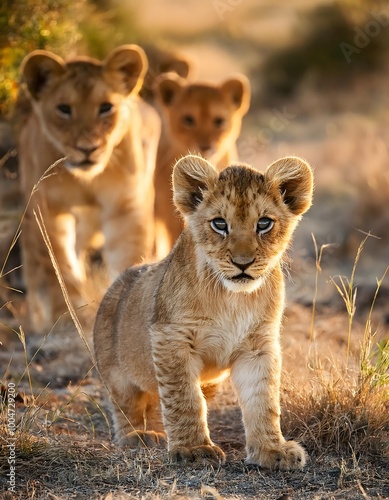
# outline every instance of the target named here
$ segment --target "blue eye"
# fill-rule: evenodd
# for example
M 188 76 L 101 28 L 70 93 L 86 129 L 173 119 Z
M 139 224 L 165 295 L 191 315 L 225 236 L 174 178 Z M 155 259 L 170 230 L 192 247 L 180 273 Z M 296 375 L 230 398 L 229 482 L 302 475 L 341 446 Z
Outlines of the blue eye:
M 222 218 L 214 218 L 210 223 L 212 229 L 219 234 L 223 235 L 224 236 L 228 234 L 228 225 L 226 221 Z
M 260 218 L 257 224 L 256 232 L 259 234 L 264 234 L 271 230 L 272 229 L 274 225 L 274 221 L 271 219 L 267 217 L 262 217 L 264 218 Z

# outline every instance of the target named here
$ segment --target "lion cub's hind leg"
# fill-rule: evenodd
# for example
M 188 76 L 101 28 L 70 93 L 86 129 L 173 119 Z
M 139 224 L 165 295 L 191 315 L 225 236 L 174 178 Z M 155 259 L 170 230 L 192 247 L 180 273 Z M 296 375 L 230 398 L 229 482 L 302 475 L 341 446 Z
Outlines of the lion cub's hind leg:
M 113 407 L 113 414 L 115 437 L 116 442 L 122 447 L 138 448 L 139 447 L 151 447 L 161 445 L 165 445 L 166 441 L 161 419 L 158 395 L 142 391 L 137 387 L 133 385 L 126 387 L 124 394 L 114 390 L 112 394 L 114 400 Z

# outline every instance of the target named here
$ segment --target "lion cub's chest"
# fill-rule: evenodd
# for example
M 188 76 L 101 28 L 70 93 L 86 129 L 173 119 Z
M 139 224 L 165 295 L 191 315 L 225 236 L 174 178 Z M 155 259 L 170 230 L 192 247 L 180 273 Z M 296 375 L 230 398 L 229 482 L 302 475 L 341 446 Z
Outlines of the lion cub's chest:
M 238 348 L 249 333 L 254 331 L 259 322 L 258 311 L 251 310 L 243 307 L 241 311 L 230 311 L 226 310 L 223 312 L 219 311 L 214 317 L 207 318 L 199 328 L 194 333 L 194 345 L 195 351 L 202 359 L 205 366 L 213 366 L 220 371 L 229 368 L 231 357 Z

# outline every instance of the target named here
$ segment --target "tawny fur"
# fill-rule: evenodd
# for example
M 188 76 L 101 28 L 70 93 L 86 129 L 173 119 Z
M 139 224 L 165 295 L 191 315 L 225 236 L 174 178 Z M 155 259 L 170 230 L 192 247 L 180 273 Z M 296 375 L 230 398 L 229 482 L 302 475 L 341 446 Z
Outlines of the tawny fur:
M 305 451 L 297 442 L 284 440 L 280 428 L 280 382 L 281 360 L 279 334 L 284 302 L 284 281 L 280 262 L 301 216 L 311 205 L 313 183 L 311 169 L 303 160 L 293 157 L 284 158 L 273 163 L 263 174 L 245 165 L 231 166 L 219 173 L 210 163 L 200 157 L 187 156 L 174 166 L 173 179 L 174 202 L 185 219 L 185 228 L 170 254 L 159 263 L 127 269 L 108 291 L 100 306 L 95 325 L 94 340 L 98 368 L 114 400 L 113 407 L 116 440 L 122 445 L 135 446 L 144 442 L 148 444 L 166 435 L 170 456 L 176 460 L 191 460 L 199 458 L 224 460 L 224 452 L 210 439 L 206 414 L 206 402 L 201 387 L 216 384 L 229 374 L 237 393 L 242 411 L 246 437 L 247 461 L 272 469 L 290 469 L 303 467 L 306 459 Z M 215 231 L 214 221 L 222 217 L 229 226 L 225 233 Z M 272 221 L 267 232 L 258 232 L 258 220 L 266 223 Z
M 147 72 L 145 76 L 142 88 L 139 95 L 148 102 L 154 103 L 154 95 L 156 83 L 162 74 L 167 73 L 174 73 L 185 79 L 193 77 L 194 69 L 194 63 L 190 58 L 177 50 L 173 50 L 167 47 L 146 44 L 142 44 L 142 47 L 145 51 L 149 63 Z
M 159 144 L 155 176 L 156 254 L 158 258 L 166 257 L 182 230 L 182 221 L 172 202 L 171 177 L 174 164 L 179 158 L 190 153 L 199 154 L 211 162 L 220 170 L 237 160 L 236 140 L 240 134 L 242 119 L 248 110 L 250 99 L 250 86 L 248 80 L 242 75 L 229 79 L 218 85 L 206 83 L 189 83 L 177 75 L 171 74 L 161 76 L 157 83 L 155 91 L 157 104 L 162 114 L 162 132 Z
M 18 142 L 22 191 L 27 204 L 34 186 L 55 161 L 65 157 L 40 183 L 29 204 L 22 232 L 23 269 L 27 287 L 32 329 L 40 331 L 50 328 L 66 308 L 49 256 L 34 218 L 33 211 L 41 210 L 46 228 L 73 304 L 78 306 L 84 303 L 82 290 L 85 282 L 85 248 L 92 239 L 95 228 L 101 229 L 104 237 L 103 252 L 109 274 L 113 280 L 127 267 L 150 257 L 153 245 L 153 220 L 154 198 L 153 177 L 160 130 L 160 120 L 156 111 L 137 97 L 147 66 L 147 61 L 142 49 L 134 45 L 120 46 L 102 62 L 87 58 L 79 58 L 66 62 L 48 51 L 36 51 L 27 56 L 22 65 L 23 92 L 26 96 L 20 99 Z

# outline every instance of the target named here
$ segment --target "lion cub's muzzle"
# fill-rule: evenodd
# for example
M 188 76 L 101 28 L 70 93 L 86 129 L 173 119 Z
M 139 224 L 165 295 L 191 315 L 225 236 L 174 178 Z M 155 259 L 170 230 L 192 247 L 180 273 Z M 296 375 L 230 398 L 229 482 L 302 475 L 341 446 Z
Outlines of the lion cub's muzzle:
M 70 169 L 80 169 L 87 170 L 100 163 L 105 149 L 103 142 L 99 136 L 94 137 L 90 136 L 86 137 L 83 136 L 78 138 L 73 146 L 70 154 L 68 155 L 66 165 Z
M 101 159 L 102 148 L 98 146 L 92 146 L 88 148 L 77 147 L 77 149 L 72 156 L 68 156 L 68 158 L 66 162 L 66 166 L 70 169 L 80 169 L 87 170 L 95 166 L 100 163 Z
M 230 279 L 235 281 L 239 281 L 254 280 L 255 278 L 248 273 L 244 272 L 248 269 L 254 264 L 255 260 L 255 258 L 247 257 L 235 257 L 230 259 L 232 264 L 236 267 L 241 271 L 240 273 L 235 275 L 228 279 Z

